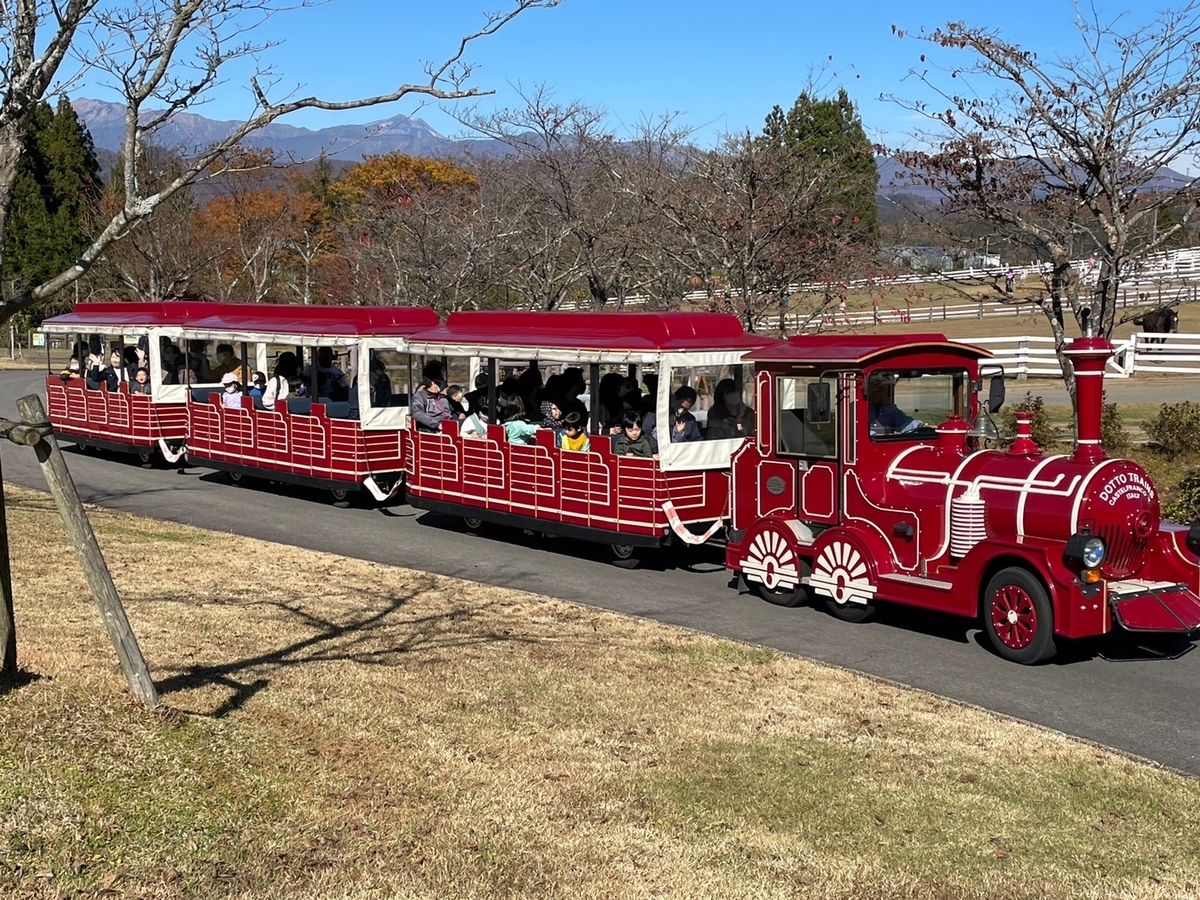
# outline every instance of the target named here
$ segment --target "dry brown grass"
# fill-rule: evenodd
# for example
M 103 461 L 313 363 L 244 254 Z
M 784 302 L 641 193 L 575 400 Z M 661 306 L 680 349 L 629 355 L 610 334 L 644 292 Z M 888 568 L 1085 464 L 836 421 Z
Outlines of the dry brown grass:
M 298 898 L 445 897 L 1180 898 L 1200 887 L 1200 784 L 1061 736 L 796 658 L 546 598 L 99 511 L 92 518 L 169 712 L 153 716 L 134 709 L 48 498 L 10 491 L 10 517 L 23 667 L 38 678 L 0 698 L 0 890 L 8 897 Z

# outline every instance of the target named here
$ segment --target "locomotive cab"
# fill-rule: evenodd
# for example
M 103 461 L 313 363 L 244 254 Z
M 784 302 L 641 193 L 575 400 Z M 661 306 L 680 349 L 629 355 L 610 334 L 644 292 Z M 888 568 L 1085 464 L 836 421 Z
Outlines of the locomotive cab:
M 860 621 L 882 600 L 980 619 L 998 654 L 1023 664 L 1044 661 L 1054 653 L 1057 639 L 1104 634 L 1120 624 L 1129 630 L 1192 633 L 1200 627 L 1200 567 L 1182 529 L 1159 525 L 1158 495 L 1143 471 L 1131 462 L 1106 458 L 1099 442 L 1100 387 L 1109 344 L 1085 337 L 1071 346 L 1076 365 L 1079 417 L 1075 452 L 1069 456 L 1043 454 L 1029 434 L 1029 417 L 1019 418 L 1019 434 L 1007 449 L 974 449 L 972 422 L 985 424 L 978 395 L 987 352 L 931 334 L 912 335 L 794 337 L 747 355 L 756 363 L 759 421 L 756 438 L 734 455 L 728 565 L 765 598 L 787 606 L 821 598 L 838 617 Z M 1002 402 L 1002 383 L 992 382 L 985 408 L 994 412 Z

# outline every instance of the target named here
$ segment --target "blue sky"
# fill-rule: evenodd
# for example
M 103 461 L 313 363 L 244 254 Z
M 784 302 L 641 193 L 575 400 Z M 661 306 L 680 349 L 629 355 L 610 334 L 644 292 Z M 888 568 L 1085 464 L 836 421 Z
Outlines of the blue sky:
M 565 0 L 557 9 L 529 11 L 467 52 L 478 68 L 474 83 L 498 93 L 478 101 L 484 110 L 517 103 L 516 88 L 547 84 L 561 101 L 579 100 L 607 111 L 614 127 L 635 124 L 642 116 L 673 113 L 694 129 L 697 142 L 711 146 L 724 133 L 758 129 L 774 104 L 789 108 L 816 66 L 827 68 L 822 83 L 832 91 L 843 85 L 858 105 L 870 137 L 894 145 L 904 143 L 914 124 L 902 108 L 878 100 L 881 93 L 921 97 L 921 85 L 903 77 L 930 45 L 892 35 L 892 25 L 911 33 L 959 19 L 999 30 L 1004 37 L 1045 55 L 1078 51 L 1074 6 L 1065 0 L 1012 0 L 988 5 L 941 1 L 903 4 L 858 0 L 848 3 L 765 0 Z M 279 13 L 255 34 L 281 43 L 266 54 L 285 84 L 335 100 L 376 93 L 420 79 L 422 61 L 443 58 L 459 37 L 479 25 L 483 9 L 506 9 L 510 0 L 443 0 L 416 4 L 386 0 L 330 0 L 322 6 Z M 462 127 L 441 109 L 407 103 L 338 117 L 311 113 L 285 121 L 312 128 L 414 113 L 444 134 L 458 134 Z M 238 72 L 229 70 L 229 79 L 198 112 L 210 118 L 234 118 L 249 110 L 248 94 Z M 1118 15 L 1129 6 L 1104 7 L 1100 1 L 1102 17 Z M 961 54 L 942 55 L 946 66 L 962 62 Z M 115 100 L 94 89 L 78 95 Z

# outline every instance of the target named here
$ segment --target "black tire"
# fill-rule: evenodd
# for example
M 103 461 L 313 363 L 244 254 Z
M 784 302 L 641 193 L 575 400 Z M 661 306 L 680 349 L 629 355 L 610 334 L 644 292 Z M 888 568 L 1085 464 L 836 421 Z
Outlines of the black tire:
M 143 449 L 138 452 L 137 455 L 139 461 L 143 467 L 149 467 L 153 466 L 155 455 L 153 449 Z
M 636 551 L 633 545 L 617 543 L 610 544 L 610 550 L 613 556 L 616 561 L 625 561 L 634 558 Z
M 462 519 L 462 523 L 465 530 L 472 533 L 479 533 L 483 527 L 483 520 L 478 518 L 465 516 Z
M 996 574 L 989 582 L 983 594 L 981 613 L 986 634 L 998 655 L 1008 660 L 1025 665 L 1034 665 L 1050 660 L 1055 654 L 1053 611 L 1047 592 L 1039 579 L 1023 568 L 1009 567 Z
M 334 503 L 342 503 L 348 501 L 350 494 L 349 490 L 342 488 L 329 489 L 329 496 Z
M 831 598 L 826 598 L 825 603 L 827 610 L 838 619 L 851 623 L 859 623 L 869 620 L 875 613 L 875 604 L 839 603 Z
M 228 471 L 227 474 L 229 482 L 236 486 L 242 486 L 246 483 L 246 479 L 243 473 L 238 471 Z
M 769 588 L 760 582 L 748 582 L 760 598 L 775 605 L 788 608 L 798 607 L 808 602 L 807 590 L 799 584 L 793 588 Z

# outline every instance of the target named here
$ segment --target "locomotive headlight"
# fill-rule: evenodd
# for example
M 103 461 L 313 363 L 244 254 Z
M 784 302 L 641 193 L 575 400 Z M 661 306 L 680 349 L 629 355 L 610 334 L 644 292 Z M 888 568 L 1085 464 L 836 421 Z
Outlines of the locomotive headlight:
M 1102 539 L 1086 533 L 1073 534 L 1067 543 L 1064 555 L 1064 560 L 1069 567 L 1078 574 L 1088 570 L 1097 569 L 1104 561 L 1106 554 L 1106 545 Z

